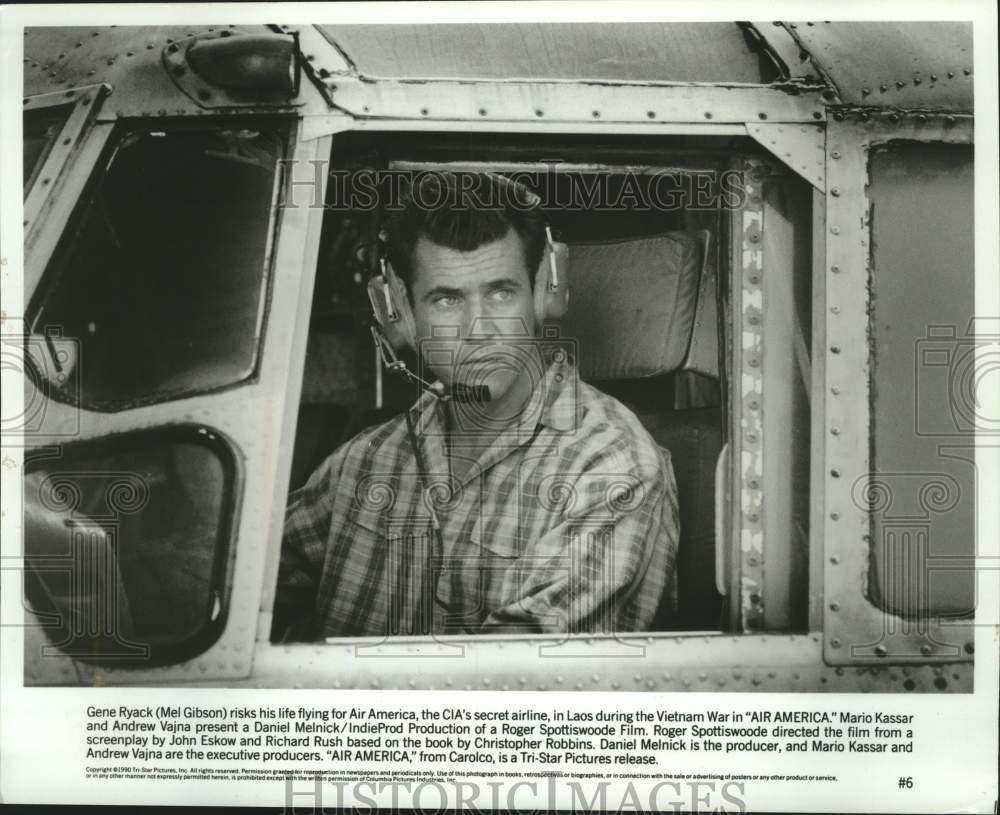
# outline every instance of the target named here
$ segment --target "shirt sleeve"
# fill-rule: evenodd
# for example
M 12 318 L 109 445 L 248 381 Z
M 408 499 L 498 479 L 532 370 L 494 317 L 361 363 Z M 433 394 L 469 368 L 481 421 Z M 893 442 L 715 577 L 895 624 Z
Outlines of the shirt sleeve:
M 290 494 L 286 510 L 276 593 L 272 638 L 281 640 L 307 638 L 331 528 L 334 493 L 343 464 L 346 445 L 336 451 L 314 472 L 305 485 Z
M 675 566 L 679 527 L 676 487 L 669 455 L 651 442 L 637 457 L 624 457 L 614 451 L 597 457 L 578 477 L 550 487 L 551 495 L 563 495 L 561 521 L 532 545 L 516 565 L 519 598 L 489 613 L 483 624 L 483 633 L 509 632 L 514 633 L 610 633 L 648 630 L 661 603 L 672 610 L 676 603 Z

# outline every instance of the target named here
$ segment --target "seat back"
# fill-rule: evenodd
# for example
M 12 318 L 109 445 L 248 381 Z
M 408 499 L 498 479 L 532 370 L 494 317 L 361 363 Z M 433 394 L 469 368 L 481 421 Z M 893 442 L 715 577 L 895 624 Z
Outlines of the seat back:
M 571 299 L 569 312 L 563 322 L 563 336 L 577 342 L 581 377 L 619 399 L 635 413 L 657 444 L 669 451 L 677 483 L 681 529 L 677 558 L 678 584 L 678 609 L 660 607 L 653 630 L 711 630 L 720 628 L 723 602 L 715 586 L 715 466 L 724 443 L 719 406 L 674 410 L 674 373 L 686 368 L 714 374 L 709 365 L 691 365 L 690 354 L 698 316 L 714 303 L 714 277 L 705 273 L 708 233 L 673 232 L 655 236 L 600 244 L 573 244 L 571 248 Z

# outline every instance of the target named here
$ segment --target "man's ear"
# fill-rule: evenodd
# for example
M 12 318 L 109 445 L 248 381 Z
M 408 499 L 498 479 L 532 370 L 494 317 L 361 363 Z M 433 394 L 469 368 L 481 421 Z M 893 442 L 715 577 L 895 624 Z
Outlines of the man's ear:
M 561 319 L 566 313 L 569 303 L 569 247 L 563 242 L 551 242 L 546 248 L 535 276 L 534 297 L 534 304 L 536 323 L 540 325 L 547 321 Z

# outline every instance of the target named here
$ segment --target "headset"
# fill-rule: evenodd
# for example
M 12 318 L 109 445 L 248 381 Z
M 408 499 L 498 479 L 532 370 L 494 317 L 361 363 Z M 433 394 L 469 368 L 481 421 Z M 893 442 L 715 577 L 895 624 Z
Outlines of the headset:
M 459 401 L 482 396 L 457 386 L 449 393 L 441 386 L 430 383 L 413 373 L 396 354 L 405 348 L 418 353 L 415 322 L 405 285 L 392 268 L 384 250 L 384 240 L 379 239 L 380 246 L 378 273 L 371 276 L 366 287 L 375 322 L 371 327 L 374 343 L 387 370 L 402 375 L 443 399 L 454 398 Z M 536 330 L 547 321 L 560 319 L 565 314 L 569 303 L 568 270 L 569 250 L 567 244 L 554 241 L 550 227 L 545 225 L 546 244 L 541 261 L 534 278 L 533 300 Z M 524 185 L 496 173 L 483 173 L 533 206 L 540 204 L 540 198 Z

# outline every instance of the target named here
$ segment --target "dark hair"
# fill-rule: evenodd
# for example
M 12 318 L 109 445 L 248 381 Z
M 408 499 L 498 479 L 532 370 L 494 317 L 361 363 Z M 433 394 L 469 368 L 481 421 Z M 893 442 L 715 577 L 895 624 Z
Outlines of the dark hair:
M 464 252 L 472 251 L 485 244 L 503 239 L 512 228 L 523 244 L 525 262 L 532 287 L 545 247 L 545 222 L 538 197 L 523 185 L 493 173 L 448 171 L 424 171 L 411 176 L 401 187 L 400 207 L 386 213 L 386 255 L 394 270 L 404 283 L 412 300 L 412 254 L 421 235 L 440 246 Z

